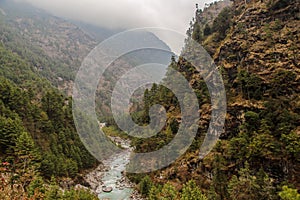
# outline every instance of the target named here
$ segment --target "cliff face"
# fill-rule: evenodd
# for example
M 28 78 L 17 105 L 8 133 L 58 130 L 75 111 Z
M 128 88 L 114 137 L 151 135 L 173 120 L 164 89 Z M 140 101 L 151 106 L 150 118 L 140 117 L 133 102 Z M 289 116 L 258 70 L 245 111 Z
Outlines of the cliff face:
M 228 102 L 228 112 L 226 130 L 222 137 L 224 140 L 223 144 L 237 145 L 236 141 L 248 135 L 249 143 L 239 144 L 237 148 L 230 147 L 241 153 L 240 147 L 246 147 L 243 161 L 249 161 L 254 170 L 258 170 L 258 166 L 262 167 L 278 183 L 285 180 L 294 183 L 299 189 L 299 155 L 294 154 L 287 148 L 292 148 L 294 152 L 299 152 L 299 145 L 289 146 L 294 142 L 299 141 L 300 128 L 299 119 L 299 110 L 300 100 L 299 96 L 300 82 L 300 59 L 299 55 L 300 43 L 299 22 L 300 1 L 280 0 L 276 1 L 235 1 L 233 7 L 234 19 L 225 39 L 221 43 L 213 56 L 217 65 L 224 70 L 224 78 L 226 82 Z M 253 122 L 249 116 L 249 112 L 257 114 L 258 118 Z M 289 141 L 284 139 L 287 135 L 294 138 Z M 235 159 L 233 169 L 236 170 L 238 163 Z M 238 155 L 230 157 L 237 159 Z M 245 124 L 249 125 L 243 130 Z
M 243 4 L 235 9 L 242 13 L 236 16 L 232 27 L 230 33 L 220 46 L 219 49 L 214 56 L 219 65 L 223 65 L 227 69 L 238 68 L 243 69 L 247 68 L 251 72 L 255 73 L 266 80 L 278 70 L 283 69 L 297 73 L 299 79 L 299 55 L 297 51 L 299 48 L 299 1 L 292 1 L 288 5 L 275 9 L 276 5 L 275 1 L 271 6 L 259 1 L 248 4 L 245 9 Z
M 234 8 L 238 14 L 234 17 L 233 24 L 227 36 L 223 41 L 215 53 L 214 58 L 217 65 L 224 69 L 224 78 L 227 79 L 227 86 L 229 101 L 229 109 L 237 109 L 241 110 L 241 106 L 245 109 L 266 109 L 263 105 L 266 100 L 277 100 L 281 102 L 285 100 L 289 101 L 289 110 L 299 114 L 298 105 L 299 107 L 299 78 L 300 80 L 299 51 L 300 47 L 299 40 L 299 30 L 300 26 L 299 19 L 299 12 L 300 6 L 299 1 L 259 1 L 252 1 L 247 4 L 242 1 L 234 3 Z M 286 4 L 279 2 L 287 2 Z

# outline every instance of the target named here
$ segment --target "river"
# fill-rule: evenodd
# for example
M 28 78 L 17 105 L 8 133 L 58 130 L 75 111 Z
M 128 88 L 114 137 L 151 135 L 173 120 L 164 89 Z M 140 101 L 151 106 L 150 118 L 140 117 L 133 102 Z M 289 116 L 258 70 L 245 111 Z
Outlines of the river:
M 98 168 L 86 175 L 86 181 L 90 184 L 92 188 L 98 195 L 99 199 L 104 200 L 104 199 L 115 200 L 135 200 L 142 199 L 134 189 L 134 184 L 131 183 L 123 173 L 125 170 L 126 166 L 129 162 L 130 156 L 132 150 L 130 147 L 130 141 L 123 140 L 119 138 L 111 138 L 113 141 L 117 141 L 124 149 L 120 154 L 112 155 L 109 159 L 102 161 L 102 164 L 98 166 Z M 109 193 L 101 191 L 104 186 L 107 187 L 111 187 L 113 190 Z
M 112 199 L 129 200 L 133 190 L 129 184 L 128 186 L 128 181 L 124 180 L 127 178 L 121 173 L 125 170 L 125 168 L 129 161 L 130 152 L 131 151 L 127 150 L 126 151 L 114 156 L 110 159 L 103 162 L 104 166 L 109 166 L 110 169 L 106 172 L 105 171 L 104 175 L 102 179 L 103 183 L 104 186 L 113 188 L 112 192 L 108 193 L 107 193 L 100 191 L 96 191 L 98 192 L 102 192 L 98 195 L 100 199 Z M 98 188 L 101 189 L 102 191 L 102 188 Z

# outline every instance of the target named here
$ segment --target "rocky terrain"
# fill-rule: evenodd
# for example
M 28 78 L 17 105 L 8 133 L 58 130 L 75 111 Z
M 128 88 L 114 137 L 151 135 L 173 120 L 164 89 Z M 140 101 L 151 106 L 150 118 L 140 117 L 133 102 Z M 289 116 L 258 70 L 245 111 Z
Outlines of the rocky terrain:
M 136 186 L 135 184 L 131 183 L 125 175 L 123 170 L 121 173 L 121 177 L 113 177 L 118 175 L 114 172 L 110 172 L 112 169 L 121 167 L 125 169 L 125 166 L 121 166 L 125 163 L 121 160 L 129 156 L 130 152 L 132 151 L 130 148 L 130 141 L 122 139 L 118 137 L 110 137 L 113 142 L 117 145 L 121 146 L 125 151 L 117 155 L 112 155 L 112 157 L 106 160 L 95 169 L 85 175 L 84 179 L 90 186 L 87 188 L 81 185 L 76 185 L 75 188 L 83 188 L 90 189 L 96 194 L 101 195 L 103 186 L 105 186 L 105 180 L 111 181 L 109 180 L 117 180 L 112 185 L 108 185 L 113 187 L 113 191 L 110 193 L 114 193 L 116 189 L 120 192 L 124 191 L 124 194 L 128 193 L 128 199 L 139 200 L 143 199 L 139 193 L 135 190 Z M 120 162 L 116 164 L 115 160 L 118 160 L 119 158 Z M 125 189 L 129 191 L 127 193 Z M 116 195 L 122 195 L 121 193 Z
M 284 185 L 299 189 L 300 172 L 299 168 L 300 106 L 299 90 L 300 86 L 299 56 L 300 44 L 299 20 L 300 2 L 288 0 L 248 0 L 235 0 L 231 6 L 214 10 L 220 14 L 212 20 L 208 11 L 217 7 L 214 3 L 207 9 L 196 11 L 196 20 L 191 26 L 187 35 L 202 44 L 213 59 L 223 77 L 226 90 L 227 102 L 227 112 L 224 130 L 219 141 L 212 151 L 203 159 L 199 157 L 199 151 L 208 127 L 212 109 L 207 89 L 199 72 L 184 58 L 180 58 L 172 67 L 179 70 L 189 81 L 197 93 L 199 100 L 201 117 L 197 136 L 188 151 L 175 162 L 166 168 L 150 174 L 151 179 L 155 184 L 154 190 L 161 187 L 172 187 L 180 191 L 192 177 L 209 199 L 279 199 L 278 195 Z M 152 96 L 152 101 L 166 105 L 169 118 L 165 129 L 156 136 L 146 141 L 137 140 L 137 151 L 144 152 L 155 149 L 163 141 L 167 144 L 171 132 L 174 136 L 177 132 L 170 131 L 174 126 L 174 118 L 180 123 L 180 114 L 176 109 L 177 104 L 168 94 L 163 98 L 159 97 L 167 92 L 162 89 L 158 90 L 154 87 L 149 92 Z M 264 183 L 258 181 L 264 179 Z

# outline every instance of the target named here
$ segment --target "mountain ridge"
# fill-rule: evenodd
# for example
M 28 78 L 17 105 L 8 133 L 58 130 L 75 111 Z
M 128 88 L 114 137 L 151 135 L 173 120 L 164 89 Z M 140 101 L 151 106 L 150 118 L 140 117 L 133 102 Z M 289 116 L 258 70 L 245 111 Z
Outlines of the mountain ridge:
M 174 195 L 175 199 L 184 192 L 184 187 L 193 179 L 200 190 L 210 199 L 280 199 L 282 190 L 287 187 L 299 189 L 299 149 L 300 130 L 299 89 L 299 39 L 299 12 L 300 8 L 299 1 L 282 0 L 268 1 L 251 0 L 253 1 L 234 0 L 231 7 L 226 7 L 209 23 L 203 23 L 203 16 L 210 16 L 197 9 L 195 20 L 188 32 L 188 36 L 199 42 L 213 58 L 219 70 L 223 77 L 226 90 L 228 111 L 226 117 L 225 130 L 216 146 L 204 159 L 199 159 L 199 150 L 211 118 L 211 105 L 208 92 L 203 79 L 194 67 L 182 57 L 170 66 L 183 74 L 193 87 L 199 99 L 201 117 L 197 136 L 188 151 L 172 164 L 164 169 L 141 176 L 131 175 L 132 180 L 140 183 L 142 192 L 147 184 L 151 189 L 145 191 L 144 195 L 159 198 L 161 188 L 169 188 L 170 195 Z M 165 127 L 157 136 L 146 140 L 134 140 L 137 152 L 156 151 L 159 145 L 167 144 L 177 132 L 175 120 L 180 123 L 180 114 L 178 108 L 178 102 L 174 101 L 171 93 L 160 87 L 154 86 L 144 96 L 144 104 L 150 101 L 166 106 L 169 118 Z M 135 114 L 140 114 L 140 121 L 147 124 L 147 115 L 144 110 L 137 110 Z M 297 194 L 290 199 L 298 198 Z

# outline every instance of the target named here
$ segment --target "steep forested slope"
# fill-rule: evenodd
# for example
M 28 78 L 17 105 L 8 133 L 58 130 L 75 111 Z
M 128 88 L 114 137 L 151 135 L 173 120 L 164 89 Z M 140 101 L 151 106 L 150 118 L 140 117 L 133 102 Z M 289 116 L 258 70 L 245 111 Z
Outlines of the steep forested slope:
M 72 190 L 63 192 L 58 187 L 57 182 L 65 189 L 73 186 L 77 183 L 86 184 L 82 178 L 82 173 L 86 170 L 93 168 L 98 163 L 87 151 L 81 142 L 76 132 L 72 114 L 71 91 L 76 72 L 79 68 L 83 59 L 96 44 L 96 40 L 87 33 L 72 23 L 46 13 L 27 4 L 21 4 L 9 1 L 0 1 L 0 26 L 0 116 L 1 120 L 0 127 L 0 175 L 1 179 L 0 190 L 0 199 L 16 199 L 20 198 L 47 199 L 93 199 L 94 197 L 87 192 L 80 192 Z M 107 77 L 103 81 L 105 86 L 99 84 L 99 92 L 106 100 L 108 97 L 106 92 L 111 90 L 117 79 L 116 77 L 122 75 L 125 70 L 146 61 L 150 53 L 143 52 L 137 56 L 125 56 L 114 62 L 114 68 L 107 72 Z M 136 37 L 134 41 L 146 41 L 158 43 L 167 48 L 166 44 L 161 41 L 153 34 L 146 32 Z M 155 56 L 170 61 L 170 53 Z M 105 102 L 101 102 L 99 111 L 110 112 L 105 110 Z
M 82 144 L 75 130 L 72 117 L 71 100 L 65 96 L 51 85 L 47 80 L 38 76 L 31 70 L 31 66 L 27 61 L 22 59 L 17 55 L 6 49 L 1 44 L 0 49 L 0 121 L 0 175 L 2 179 L 0 190 L 1 192 L 0 199 L 9 199 L 26 198 L 26 195 L 40 197 L 44 196 L 48 192 L 55 192 L 51 188 L 46 189 L 43 180 L 48 180 L 52 177 L 59 179 L 62 177 L 71 178 L 78 178 L 81 171 L 95 166 L 96 162 L 94 158 L 89 154 Z M 51 185 L 56 188 L 54 180 Z M 83 192 L 82 195 L 90 195 Z M 69 194 L 70 198 L 73 196 Z
M 170 66 L 183 74 L 194 88 L 199 99 L 201 118 L 197 137 L 187 153 L 166 169 L 149 174 L 152 180 L 148 177 L 132 176 L 132 180 L 140 181 L 140 191 L 151 199 L 159 199 L 163 194 L 161 188 L 175 199 L 186 196 L 186 188 L 188 184 L 190 191 L 196 192 L 198 187 L 210 199 L 279 199 L 288 193 L 293 191 L 292 199 L 300 198 L 292 187 L 299 190 L 300 184 L 300 153 L 300 104 L 299 94 L 300 84 L 299 51 L 300 47 L 299 34 L 300 8 L 299 1 L 280 0 L 252 1 L 235 0 L 231 7 L 226 7 L 210 22 L 204 18 L 209 15 L 201 10 L 197 10 L 196 22 L 192 24 L 188 36 L 196 40 L 204 46 L 214 59 L 223 77 L 226 89 L 228 110 L 226 118 L 225 131 L 212 152 L 203 159 L 199 159 L 199 149 L 210 120 L 211 107 L 207 89 L 200 75 L 190 63 L 181 58 Z M 164 130 L 156 136 L 146 140 L 138 139 L 134 141 L 137 151 L 144 152 L 156 150 L 172 139 L 176 133 L 180 122 L 180 114 L 177 101 L 173 94 L 165 88 L 155 85 L 150 91 L 146 91 L 143 104 L 147 109 L 135 112 L 140 116 L 138 121 L 143 124 L 148 122 L 147 108 L 159 102 L 166 107 L 169 118 Z M 196 186 L 191 186 L 190 179 L 194 179 Z M 183 191 L 181 195 L 175 189 Z
M 1 20 L 0 69 L 0 147 L 0 175 L 1 179 L 0 190 L 0 199 L 8 199 L 45 198 L 51 196 L 55 198 L 54 194 L 64 196 L 59 190 L 55 180 L 58 179 L 60 183 L 64 179 L 70 181 L 70 177 L 80 182 L 80 173 L 84 170 L 94 167 L 97 163 L 95 159 L 89 154 L 81 142 L 75 130 L 72 116 L 71 99 L 55 88 L 52 85 L 45 77 L 38 72 L 37 67 L 34 63 L 39 62 L 45 64 L 49 64 L 50 60 L 41 53 L 40 49 L 31 45 L 5 22 Z M 66 199 L 71 199 L 80 197 L 95 198 L 88 192 L 81 192 L 72 190 L 64 194 Z M 51 177 L 53 177 L 53 181 L 48 185 Z M 52 73 L 49 73 L 47 78 L 51 77 Z
M 52 175 L 70 175 L 69 169 L 74 168 L 73 177 L 81 169 L 92 166 L 95 162 L 84 149 L 76 133 L 72 118 L 71 109 L 71 104 L 70 99 L 66 97 L 56 89 L 52 87 L 50 83 L 45 79 L 38 76 L 31 71 L 30 64 L 23 60 L 15 54 L 1 46 L 0 49 L 0 60 L 1 64 L 0 68 L 1 78 L 1 116 L 6 119 L 1 120 L 3 124 L 3 128 L 8 126 L 11 130 L 2 129 L 1 134 L 1 138 L 11 137 L 16 139 L 19 135 L 10 136 L 10 131 L 15 132 L 15 134 L 21 134 L 19 129 L 30 134 L 39 149 L 44 161 L 45 161 L 43 166 L 49 170 L 42 170 L 44 175 L 48 177 Z M 64 160 L 69 157 L 75 168 L 65 166 L 65 170 L 59 167 L 60 163 L 69 163 L 57 161 L 60 159 Z M 10 145 L 14 146 L 14 140 L 9 140 L 9 145 L 1 144 L 4 155 L 12 150 Z M 13 126 L 5 125 L 7 120 L 18 121 L 18 126 Z M 72 147 L 67 143 L 74 144 L 74 148 L 80 149 L 71 149 Z M 52 157 L 52 161 L 46 160 Z M 8 142 L 4 138 L 3 142 Z M 53 165 L 51 168 L 49 164 Z M 57 169 L 53 168 L 55 165 Z

